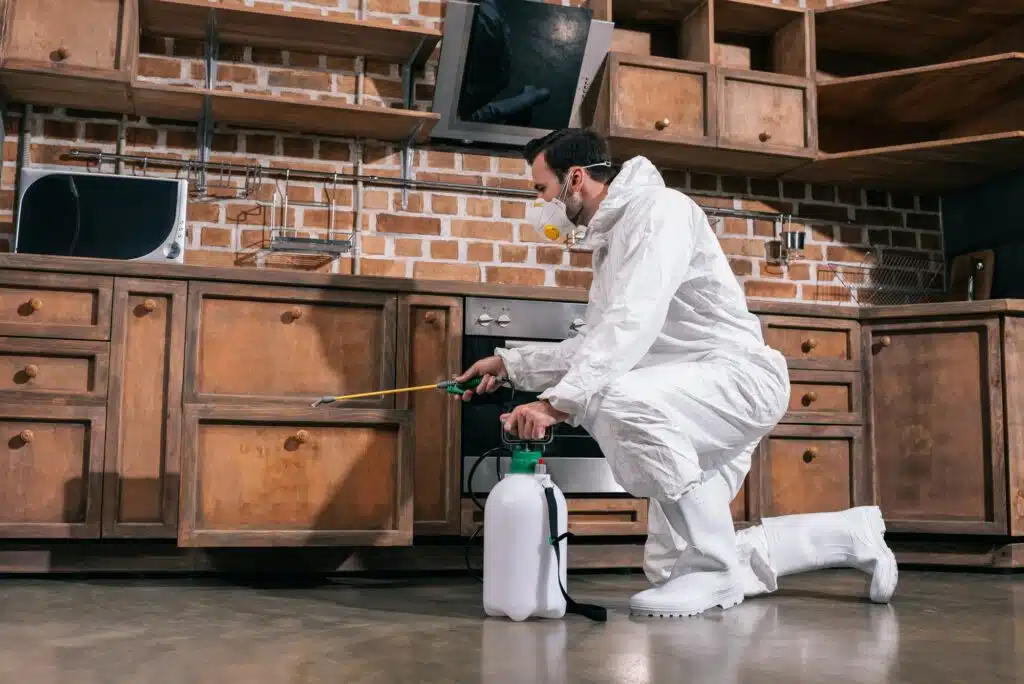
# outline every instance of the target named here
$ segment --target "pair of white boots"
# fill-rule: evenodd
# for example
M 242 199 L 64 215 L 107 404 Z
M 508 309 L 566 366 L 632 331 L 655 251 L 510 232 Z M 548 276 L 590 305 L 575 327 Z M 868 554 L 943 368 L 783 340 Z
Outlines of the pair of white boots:
M 661 506 L 670 525 L 686 542 L 666 582 L 632 596 L 630 605 L 632 613 L 654 617 L 673 617 L 697 615 L 713 607 L 729 608 L 742 602 L 745 597 L 776 591 L 778 577 L 822 568 L 851 567 L 871 575 L 870 600 L 887 604 L 895 590 L 898 577 L 896 560 L 884 540 L 884 524 L 878 507 L 859 507 L 840 512 L 794 515 L 764 519 L 761 525 L 735 533 L 729 505 L 730 491 L 722 476 L 716 475 L 691 490 L 674 503 L 662 502 Z

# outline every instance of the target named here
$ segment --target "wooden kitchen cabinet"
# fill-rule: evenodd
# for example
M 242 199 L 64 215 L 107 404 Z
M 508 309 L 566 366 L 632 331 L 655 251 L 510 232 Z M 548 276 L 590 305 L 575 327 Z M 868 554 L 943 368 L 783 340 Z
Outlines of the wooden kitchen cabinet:
M 129 86 L 138 52 L 138 27 L 137 4 L 136 0 L 6 0 L 4 6 L 2 51 L 3 57 L 0 77 L 9 99 L 47 105 L 92 108 L 130 112 Z
M 864 354 L 869 358 L 867 384 L 869 393 L 878 503 L 891 531 L 972 534 L 1005 534 L 1007 530 L 1006 464 L 1000 322 L 996 317 L 906 322 L 876 322 L 864 328 Z
M 186 405 L 184 420 L 183 478 L 179 546 L 390 546 L 411 544 L 413 529 L 412 471 L 413 429 L 410 411 L 350 408 L 331 412 L 307 408 Z
M 0 537 L 21 539 L 34 538 L 66 539 L 98 538 L 100 534 L 101 497 L 105 420 L 103 406 L 67 406 L 37 402 L 33 403 L 0 405 Z
M 813 93 L 808 79 L 776 74 L 763 74 L 746 71 L 718 68 L 719 110 L 718 145 L 750 151 L 783 153 L 813 157 L 815 153 L 813 114 Z
M 107 436 L 105 452 L 105 478 L 103 490 L 103 537 L 121 537 L 176 538 L 180 479 L 180 449 L 182 393 L 187 286 L 184 282 L 119 278 L 115 281 L 111 343 L 112 372 L 107 407 Z
M 397 408 L 412 410 L 416 438 L 413 457 L 414 483 L 413 488 L 415 533 L 427 535 L 458 535 L 460 527 L 460 428 L 461 402 L 440 391 L 403 394 L 397 397 Z M 398 385 L 417 386 L 430 384 L 454 377 L 462 372 L 461 353 L 463 320 L 461 298 L 424 295 L 407 295 L 399 301 Z
M 569 532 L 577 536 L 646 536 L 648 525 L 648 503 L 646 499 L 632 498 L 605 498 L 567 497 L 566 502 Z M 462 501 L 461 535 L 469 537 L 479 531 L 478 538 L 483 536 L 484 513 L 468 498 Z
M 24 401 L 48 401 L 59 404 L 75 403 L 92 404 L 104 404 L 107 396 L 109 363 L 108 345 L 102 342 L 67 340 L 0 337 L 0 403 L 6 404 Z
M 44 273 L 7 272 L 0 273 L 0 335 L 42 338 L 59 338 L 85 340 L 109 340 L 113 277 Z
M 189 292 L 187 341 L 185 368 L 185 402 L 190 403 L 265 404 L 307 406 L 318 397 L 365 392 L 395 387 L 397 296 L 383 293 L 209 283 L 192 283 Z M 320 409 L 326 412 L 348 407 L 393 408 L 393 395 L 352 401 Z

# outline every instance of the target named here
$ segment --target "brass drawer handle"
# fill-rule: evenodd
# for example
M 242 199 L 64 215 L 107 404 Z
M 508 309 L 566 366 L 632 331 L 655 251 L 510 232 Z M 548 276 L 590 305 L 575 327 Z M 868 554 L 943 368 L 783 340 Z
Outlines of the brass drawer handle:
M 436 311 L 429 311 L 424 314 L 424 321 L 429 324 L 435 324 L 438 320 L 438 315 Z
M 142 304 L 141 307 L 146 313 L 152 312 L 156 310 L 156 302 L 152 299 L 147 298 Z
M 808 406 L 814 402 L 818 400 L 818 395 L 813 391 L 809 391 L 803 395 L 803 405 Z
M 760 133 L 758 137 L 760 142 L 764 143 L 768 142 L 771 138 L 771 134 L 766 131 Z
M 39 371 L 39 367 L 35 364 L 28 364 L 24 369 L 24 374 L 29 378 L 37 378 Z
M 803 454 L 803 461 L 806 463 L 811 463 L 818 455 L 818 449 L 814 447 L 809 447 Z
M 292 321 L 299 320 L 302 316 L 302 310 L 299 306 L 294 306 L 287 311 L 288 318 Z
M 802 343 L 801 347 L 804 353 L 808 353 L 814 350 L 818 345 L 817 341 L 813 338 L 809 338 Z
M 655 123 L 656 129 L 660 131 L 664 130 L 669 127 L 671 121 L 667 118 L 663 118 Z
M 31 443 L 34 439 L 34 434 L 32 430 L 28 429 L 24 429 L 19 433 L 18 437 L 23 444 L 27 444 Z
M 28 305 L 30 313 L 38 311 L 43 307 L 43 301 L 38 298 L 33 298 L 29 300 Z
M 892 342 L 891 337 L 887 336 L 882 336 L 879 340 L 880 346 L 885 347 L 889 347 Z
M 294 438 L 297 443 L 302 444 L 308 442 L 309 438 L 309 432 L 303 429 L 299 429 L 296 433 Z
M 53 61 L 63 61 L 69 58 L 70 54 L 68 48 L 62 46 L 52 53 Z

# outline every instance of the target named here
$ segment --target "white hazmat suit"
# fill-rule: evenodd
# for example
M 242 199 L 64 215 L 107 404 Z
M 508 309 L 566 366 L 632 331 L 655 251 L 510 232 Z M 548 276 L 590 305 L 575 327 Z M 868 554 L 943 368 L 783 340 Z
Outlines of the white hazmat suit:
M 770 545 L 753 531 L 740 552 L 729 507 L 749 471 L 753 450 L 786 413 L 790 389 L 785 357 L 765 345 L 759 321 L 747 308 L 745 297 L 701 208 L 683 193 L 667 187 L 656 168 L 643 156 L 626 161 L 588 225 L 583 246 L 593 250 L 593 277 L 583 333 L 559 344 L 496 349 L 514 386 L 535 393 L 566 414 L 571 425 L 584 427 L 598 442 L 618 483 L 634 496 L 650 498 L 649 538 L 645 550 L 645 570 L 655 587 L 632 597 L 633 612 L 654 615 L 691 615 L 718 605 L 729 608 L 750 595 L 776 589 Z

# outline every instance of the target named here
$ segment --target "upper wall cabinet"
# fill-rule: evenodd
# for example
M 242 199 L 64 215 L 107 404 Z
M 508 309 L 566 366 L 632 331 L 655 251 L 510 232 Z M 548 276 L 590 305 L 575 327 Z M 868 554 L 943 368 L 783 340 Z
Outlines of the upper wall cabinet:
M 593 105 L 593 124 L 609 136 L 615 156 L 622 159 L 641 153 L 663 166 L 750 175 L 776 175 L 810 163 L 816 152 L 813 28 L 809 12 L 756 3 L 751 0 L 607 0 L 594 8 L 596 18 L 611 19 L 616 25 L 612 49 Z
M 54 106 L 89 108 L 127 112 L 131 110 L 129 85 L 138 49 L 138 31 L 137 4 L 134 0 L 6 0 L 2 2 L 3 16 L 2 61 L 0 80 L 8 100 Z

